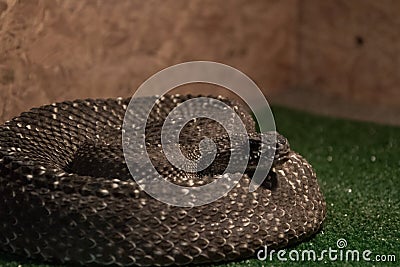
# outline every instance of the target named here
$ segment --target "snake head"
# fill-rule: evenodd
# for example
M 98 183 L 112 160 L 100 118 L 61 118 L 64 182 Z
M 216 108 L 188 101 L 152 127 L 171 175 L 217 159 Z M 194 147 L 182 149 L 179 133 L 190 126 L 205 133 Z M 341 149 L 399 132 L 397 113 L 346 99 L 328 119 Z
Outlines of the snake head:
M 216 174 L 221 174 L 225 171 L 229 162 L 231 166 L 230 172 L 242 172 L 241 166 L 243 166 L 244 155 L 248 154 L 248 160 L 245 172 L 251 176 L 257 168 L 261 168 L 265 170 L 265 172 L 269 172 L 270 168 L 286 159 L 290 149 L 289 144 L 286 138 L 278 133 L 270 131 L 262 134 L 254 133 L 247 135 L 236 135 L 229 137 L 219 137 L 213 140 L 215 142 L 217 150 L 216 156 L 212 164 L 202 173 L 207 174 L 213 173 Z M 233 141 L 235 148 L 230 147 L 230 141 Z
M 275 131 L 270 131 L 250 137 L 249 139 L 251 148 L 249 161 L 246 172 L 251 178 L 251 182 L 249 186 L 250 193 L 254 191 L 260 186 L 273 190 L 278 185 L 276 173 L 273 171 L 275 167 L 287 159 L 290 151 L 289 141 L 286 138 Z
M 288 140 L 282 135 L 277 132 L 275 132 L 276 134 L 276 147 L 274 159 L 274 162 L 277 162 L 287 158 L 288 153 L 290 152 L 290 146 Z
M 271 131 L 265 133 L 254 135 L 249 136 L 250 150 L 250 154 L 248 168 L 249 171 L 255 170 L 258 167 L 264 167 L 268 168 L 277 164 L 286 159 L 288 154 L 290 151 L 290 146 L 288 140 L 282 135 L 275 131 Z

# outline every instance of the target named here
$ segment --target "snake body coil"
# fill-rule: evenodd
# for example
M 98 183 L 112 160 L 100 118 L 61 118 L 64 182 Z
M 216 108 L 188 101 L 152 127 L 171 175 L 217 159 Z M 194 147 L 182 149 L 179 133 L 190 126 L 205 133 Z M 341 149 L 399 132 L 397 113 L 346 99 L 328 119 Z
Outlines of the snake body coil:
M 121 127 L 129 100 L 119 98 L 103 100 L 80 100 L 58 103 L 33 109 L 0 126 L 0 250 L 30 258 L 63 263 L 134 265 L 146 266 L 214 262 L 225 261 L 254 256 L 258 249 L 265 245 L 272 249 L 280 248 L 303 240 L 318 231 L 325 216 L 325 203 L 317 182 L 315 173 L 307 161 L 289 148 L 285 138 L 279 134 L 275 159 L 267 179 L 255 192 L 249 192 L 252 170 L 251 161 L 256 160 L 259 143 L 253 119 L 238 103 L 222 98 L 218 98 L 233 108 L 245 124 L 254 144 L 250 146 L 255 157 L 251 158 L 246 172 L 235 187 L 225 196 L 209 204 L 190 208 L 167 205 L 149 196 L 131 178 L 123 157 L 121 145 Z M 220 155 L 215 164 L 202 172 L 191 176 L 175 170 L 163 156 L 160 150 L 159 133 L 163 121 L 173 108 L 192 96 L 164 96 L 154 107 L 149 117 L 146 128 L 146 142 L 151 160 L 158 171 L 167 179 L 175 183 L 188 186 L 201 185 L 219 177 L 220 170 L 224 168 L 224 151 L 226 139 L 220 126 L 205 119 L 192 121 L 181 133 L 182 151 L 189 157 L 197 151 L 193 146 L 203 137 L 210 134 L 220 148 Z M 142 167 L 138 158 L 138 171 L 146 172 Z

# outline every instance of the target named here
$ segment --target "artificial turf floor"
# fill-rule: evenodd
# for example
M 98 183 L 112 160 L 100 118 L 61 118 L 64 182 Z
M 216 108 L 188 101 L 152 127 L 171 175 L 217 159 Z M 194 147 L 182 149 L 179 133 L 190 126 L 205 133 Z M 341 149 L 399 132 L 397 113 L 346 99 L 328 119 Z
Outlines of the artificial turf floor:
M 303 155 L 314 166 L 327 203 L 327 216 L 322 231 L 310 240 L 291 248 L 286 249 L 286 254 L 282 255 L 287 261 L 279 260 L 277 254 L 272 254 L 272 262 L 269 257 L 263 261 L 252 259 L 214 266 L 279 266 L 288 265 L 295 266 L 299 265 L 312 266 L 316 265 L 335 266 L 400 266 L 400 197 L 399 193 L 400 181 L 400 128 L 318 116 L 275 106 L 273 110 L 278 131 L 289 139 L 292 149 Z M 27 261 L 20 261 L 16 258 L 5 255 L 0 255 L 0 266 L 15 267 L 20 266 L 54 266 L 35 263 Z M 303 251 L 315 250 L 317 258 L 321 256 L 322 250 L 338 250 L 331 253 L 331 257 L 326 252 L 323 259 L 319 261 L 308 260 L 308 256 L 304 253 L 305 261 L 301 260 Z M 339 249 L 337 245 L 338 239 L 346 239 L 347 246 Z M 352 260 L 353 253 L 347 251 L 359 251 L 359 261 Z M 363 260 L 363 253 L 367 257 L 370 261 Z M 331 260 L 336 254 L 338 259 Z M 294 260 L 298 254 L 300 260 Z M 387 261 L 378 261 L 378 257 Z M 369 249 L 371 253 L 363 252 Z

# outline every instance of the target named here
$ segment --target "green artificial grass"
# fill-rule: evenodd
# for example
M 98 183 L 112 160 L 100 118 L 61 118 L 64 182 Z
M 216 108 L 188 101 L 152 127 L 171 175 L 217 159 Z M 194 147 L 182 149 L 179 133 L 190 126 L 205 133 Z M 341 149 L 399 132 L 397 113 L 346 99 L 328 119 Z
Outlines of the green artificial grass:
M 271 260 L 260 261 L 256 259 L 252 259 L 214 266 L 284 266 L 288 265 L 295 266 L 301 265 L 310 266 L 324 265 L 329 266 L 393 266 L 400 265 L 400 206 L 399 202 L 400 172 L 400 128 L 388 126 L 344 120 L 312 115 L 276 106 L 273 110 L 278 131 L 288 138 L 293 149 L 303 155 L 314 166 L 327 203 L 327 216 L 322 231 L 308 241 L 287 249 L 285 257 L 289 260 L 285 262 L 278 260 L 276 253 Z M 347 241 L 347 246 L 340 250 L 344 255 L 342 260 L 330 261 L 328 255 L 321 261 L 292 261 L 289 257 L 290 252 L 295 257 L 294 249 L 300 253 L 305 250 L 314 250 L 318 257 L 323 250 L 338 249 L 337 242 L 341 237 Z M 54 266 L 36 264 L 3 255 L 0 258 L 0 266 L 15 267 L 19 265 L 26 266 Z M 345 261 L 345 255 L 347 250 L 358 250 L 360 254 L 360 261 Z M 375 255 L 394 255 L 396 262 L 375 262 Z M 362 260 L 362 254 L 364 250 L 371 250 L 369 262 Z

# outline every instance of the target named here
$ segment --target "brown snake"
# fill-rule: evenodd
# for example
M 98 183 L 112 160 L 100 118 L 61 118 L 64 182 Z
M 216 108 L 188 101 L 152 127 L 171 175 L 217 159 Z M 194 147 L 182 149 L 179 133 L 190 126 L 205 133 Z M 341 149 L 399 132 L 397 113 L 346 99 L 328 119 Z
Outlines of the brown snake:
M 278 134 L 274 161 L 267 178 L 257 190 L 251 193 L 248 189 L 260 146 L 260 140 L 251 116 L 240 104 L 224 98 L 219 99 L 234 108 L 244 123 L 249 134 L 251 154 L 246 171 L 234 188 L 225 196 L 209 204 L 193 207 L 179 207 L 165 204 L 149 196 L 131 177 L 124 160 L 121 145 L 121 127 L 129 100 L 119 98 L 103 100 L 80 100 L 63 102 L 36 108 L 24 113 L 0 126 L 0 250 L 5 252 L 46 261 L 76 264 L 153 265 L 179 265 L 226 261 L 255 256 L 256 252 L 266 244 L 272 250 L 302 241 L 318 231 L 325 217 L 325 202 L 318 185 L 315 172 L 305 159 L 290 149 L 286 139 Z M 172 182 L 186 186 L 197 186 L 218 179 L 226 166 L 225 161 L 230 152 L 226 147 L 227 138 L 219 125 L 206 119 L 196 120 L 188 124 L 181 134 L 182 150 L 187 157 L 196 156 L 198 140 L 207 135 L 215 141 L 219 150 L 215 163 L 203 171 L 190 175 L 173 168 L 164 157 L 160 148 L 159 131 L 164 119 L 175 106 L 192 97 L 173 95 L 163 97 L 152 110 L 146 126 L 146 145 L 153 163 L 159 173 Z M 145 174 L 145 169 L 137 158 L 138 170 Z

